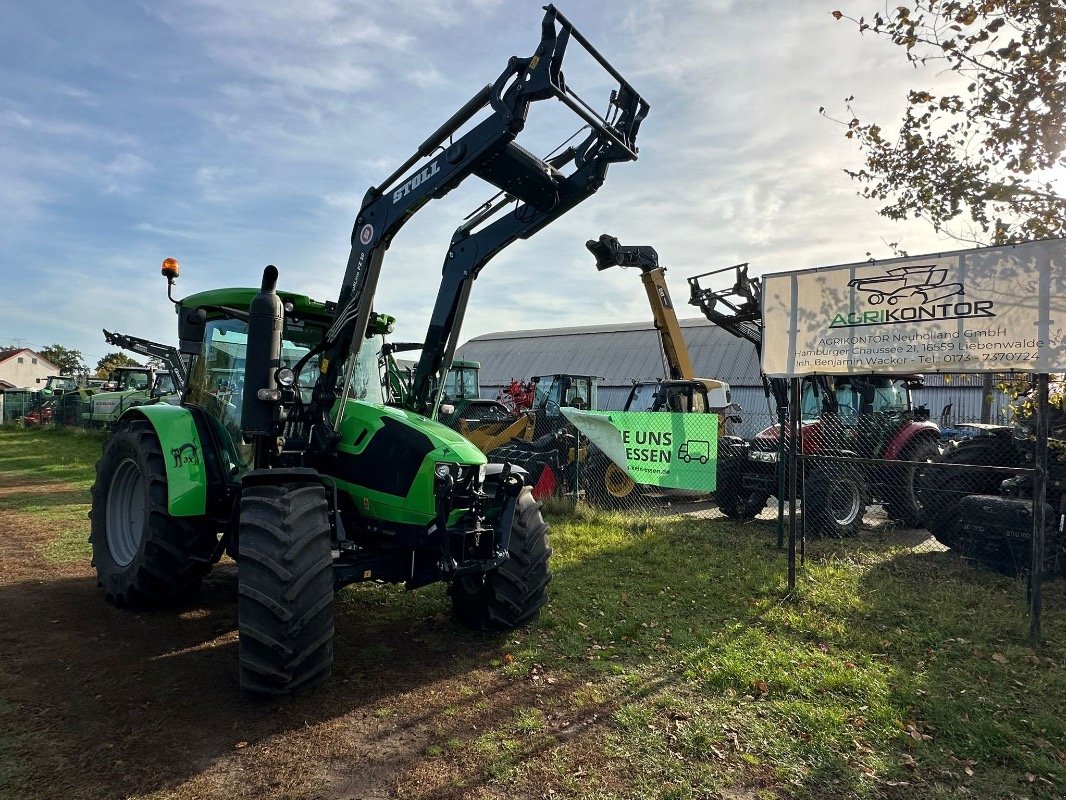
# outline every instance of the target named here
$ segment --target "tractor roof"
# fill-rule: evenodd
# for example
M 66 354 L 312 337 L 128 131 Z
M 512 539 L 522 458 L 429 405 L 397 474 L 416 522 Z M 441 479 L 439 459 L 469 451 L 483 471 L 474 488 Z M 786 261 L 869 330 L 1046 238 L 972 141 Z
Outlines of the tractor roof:
M 194 308 L 210 306 L 223 306 L 247 311 L 253 297 L 259 292 L 258 288 L 235 287 L 209 290 L 185 297 L 181 302 L 181 307 Z M 323 323 L 331 323 L 333 316 L 333 303 L 324 303 L 299 294 L 278 290 L 277 293 L 283 302 L 292 304 L 295 315 L 307 320 Z

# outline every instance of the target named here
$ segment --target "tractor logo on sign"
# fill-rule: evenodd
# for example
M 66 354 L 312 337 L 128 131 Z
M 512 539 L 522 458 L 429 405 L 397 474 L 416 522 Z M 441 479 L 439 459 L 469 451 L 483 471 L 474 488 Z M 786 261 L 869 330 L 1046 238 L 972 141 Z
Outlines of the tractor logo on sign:
M 949 279 L 950 269 L 932 264 L 901 266 L 886 270 L 883 274 L 852 279 L 847 283 L 848 288 L 864 294 L 868 309 L 858 311 L 853 300 L 851 308 L 834 315 L 829 325 L 829 329 L 913 323 L 982 317 L 996 317 L 993 300 L 969 300 L 964 284 Z
M 883 303 L 893 306 L 904 300 L 924 304 L 934 302 L 958 295 L 965 295 L 964 286 L 960 283 L 947 281 L 948 270 L 931 265 L 905 266 L 887 270 L 885 275 L 868 278 L 857 278 L 849 281 L 848 286 L 857 290 L 867 293 L 867 300 L 872 305 L 879 305 Z
M 174 460 L 174 466 L 179 467 L 186 465 L 191 465 L 195 466 L 201 464 L 196 446 L 193 443 L 189 442 L 171 450 L 171 454 Z

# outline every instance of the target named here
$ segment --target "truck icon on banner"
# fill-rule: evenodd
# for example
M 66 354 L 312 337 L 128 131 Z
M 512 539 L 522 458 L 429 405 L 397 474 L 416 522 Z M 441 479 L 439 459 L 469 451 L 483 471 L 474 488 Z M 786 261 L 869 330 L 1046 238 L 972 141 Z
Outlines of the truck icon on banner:
M 689 463 L 694 460 L 698 460 L 702 464 L 707 464 L 710 458 L 710 442 L 705 440 L 687 440 L 680 445 L 677 455 L 680 460 Z

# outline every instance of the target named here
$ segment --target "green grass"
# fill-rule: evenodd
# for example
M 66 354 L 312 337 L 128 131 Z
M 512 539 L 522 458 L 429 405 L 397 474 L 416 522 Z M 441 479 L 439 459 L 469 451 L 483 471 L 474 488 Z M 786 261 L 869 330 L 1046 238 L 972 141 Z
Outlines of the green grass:
M 442 586 L 407 593 L 395 587 L 353 586 L 338 595 L 337 613 L 384 630 L 404 630 L 411 620 L 433 620 L 419 634 L 454 660 L 458 684 L 434 717 L 438 735 L 423 751 L 458 786 L 484 784 L 524 796 L 697 798 L 718 794 L 758 798 L 1058 798 L 1066 791 L 1066 587 L 1061 579 L 1044 585 L 1046 647 L 1034 652 L 1026 646 L 1025 584 L 975 569 L 946 552 L 918 552 L 874 533 L 851 541 L 811 542 L 795 596 L 786 599 L 786 556 L 775 548 L 773 523 L 633 517 L 579 509 L 552 515 L 552 596 L 537 625 L 496 638 L 475 637 L 451 621 Z M 76 487 L 89 484 L 100 440 L 64 432 L 0 431 L 0 477 L 53 477 Z M 335 672 L 379 671 L 406 642 L 373 636 L 369 636 Z M 79 505 L 61 492 L 53 496 L 16 497 L 17 510 L 51 524 Z M 388 703 L 371 713 L 398 725 L 421 710 Z M 506 697 L 481 694 L 486 669 L 515 688 Z M 64 534 L 47 545 L 52 558 L 63 558 L 80 546 Z M 0 738 L 0 753 L 26 750 L 27 742 Z
M 104 435 L 100 432 L 61 428 L 41 428 L 27 430 L 11 426 L 0 426 L 0 486 L 10 482 L 10 489 L 0 496 L 0 509 L 34 517 L 53 532 L 53 536 L 42 544 L 41 554 L 52 563 L 68 563 L 88 560 L 91 551 L 87 542 L 89 528 L 87 514 L 89 507 L 89 490 L 94 480 L 94 466 L 101 453 Z
M 0 427 L 0 478 L 16 478 L 63 482 L 76 487 L 90 487 L 93 479 L 93 468 L 100 455 L 104 436 L 102 432 L 77 429 L 49 427 L 26 429 L 5 425 Z

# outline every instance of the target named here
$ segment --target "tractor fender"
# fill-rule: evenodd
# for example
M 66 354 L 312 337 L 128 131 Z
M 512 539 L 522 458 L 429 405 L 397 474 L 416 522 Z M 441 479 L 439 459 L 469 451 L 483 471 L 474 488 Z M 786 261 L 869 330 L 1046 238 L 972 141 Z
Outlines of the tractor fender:
M 909 421 L 899 429 L 887 447 L 882 457 L 888 460 L 898 460 L 902 452 L 912 443 L 923 437 L 938 443 L 940 437 L 938 425 L 929 421 L 923 422 Z
M 124 413 L 121 419 L 144 418 L 153 426 L 162 448 L 166 473 L 168 494 L 168 513 L 175 517 L 200 516 L 206 514 L 208 478 L 203 446 L 193 415 L 187 408 L 161 403 L 134 407 Z

